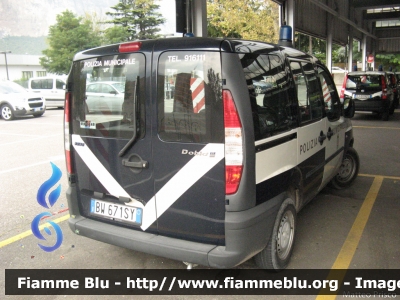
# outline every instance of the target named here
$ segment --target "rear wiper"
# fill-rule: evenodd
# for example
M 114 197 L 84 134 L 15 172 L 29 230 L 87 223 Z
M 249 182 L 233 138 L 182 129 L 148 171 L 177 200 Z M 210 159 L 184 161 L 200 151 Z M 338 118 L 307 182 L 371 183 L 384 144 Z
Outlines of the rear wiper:
M 135 89 L 133 97 L 133 114 L 134 118 L 133 123 L 133 135 L 132 137 L 124 147 L 120 150 L 119 155 L 121 157 L 125 154 L 128 149 L 134 144 L 137 138 L 138 134 L 138 129 L 139 131 L 140 126 L 138 126 L 138 119 L 140 122 L 140 105 L 138 105 L 138 101 L 137 100 L 139 76 L 137 76 L 137 80 L 136 80 L 134 89 Z

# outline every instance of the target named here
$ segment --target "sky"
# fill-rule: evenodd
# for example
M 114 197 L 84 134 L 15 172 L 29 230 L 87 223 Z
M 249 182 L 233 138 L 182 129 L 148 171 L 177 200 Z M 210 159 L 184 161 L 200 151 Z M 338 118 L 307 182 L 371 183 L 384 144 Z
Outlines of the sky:
M 161 30 L 160 34 L 174 34 L 175 32 L 175 23 L 176 25 L 175 16 L 175 0 L 158 0 L 160 1 L 155 1 L 159 6 L 160 4 L 160 12 L 164 15 L 162 16 L 166 19 L 166 23 L 161 26 L 160 25 Z

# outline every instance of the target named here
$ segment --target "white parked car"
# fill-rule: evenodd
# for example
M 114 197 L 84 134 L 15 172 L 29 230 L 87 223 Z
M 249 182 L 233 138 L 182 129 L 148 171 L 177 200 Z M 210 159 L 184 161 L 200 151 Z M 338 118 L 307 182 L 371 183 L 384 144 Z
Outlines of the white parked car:
M 88 113 L 120 113 L 122 110 L 122 106 L 124 99 L 125 87 L 125 83 L 110 81 L 105 81 L 103 82 L 93 82 L 87 85 L 86 90 L 86 101 Z
M 332 67 L 332 73 L 344 73 L 347 71 L 339 67 Z
M 39 117 L 44 114 L 46 105 L 45 98 L 40 95 L 28 92 L 28 91 L 18 84 L 10 81 L 0 81 L 0 105 L 1 117 L 5 120 L 11 120 L 17 117 L 29 115 L 33 115 L 35 117 Z

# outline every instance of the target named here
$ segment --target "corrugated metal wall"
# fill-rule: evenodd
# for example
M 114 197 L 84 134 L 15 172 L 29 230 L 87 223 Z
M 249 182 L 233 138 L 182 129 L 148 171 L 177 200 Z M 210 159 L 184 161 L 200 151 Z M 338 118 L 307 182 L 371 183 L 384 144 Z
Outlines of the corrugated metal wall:
M 316 5 L 312 3 L 307 0 L 295 0 L 295 27 L 298 31 L 314 36 L 325 38 L 327 32 L 326 25 L 326 21 L 327 13 Z
M 295 4 L 295 30 L 307 34 L 324 39 L 327 37 L 327 22 L 329 13 L 313 2 L 315 0 L 294 0 Z M 400 53 L 400 28 L 397 27 L 392 29 L 387 29 L 381 30 L 377 29 L 374 35 L 379 39 L 377 40 L 367 34 L 367 52 L 373 52 L 374 45 L 376 45 L 375 53 L 383 52 Z M 367 22 L 363 20 L 363 11 L 359 9 L 356 10 L 350 7 L 350 0 L 317 0 L 322 4 L 327 6 L 343 17 L 353 22 L 364 30 L 369 32 Z M 349 30 L 353 31 L 353 39 L 362 41 L 364 33 L 354 28 L 337 17 L 333 17 L 332 33 L 333 37 L 333 42 L 344 45 L 348 43 L 348 38 Z M 284 0 L 272 0 L 278 3 L 282 4 Z
M 329 13 L 322 8 L 308 0 L 295 0 L 295 21 L 296 30 L 300 31 L 304 33 L 324 39 L 327 37 L 327 22 Z M 335 43 L 346 44 L 348 40 L 347 34 L 348 30 L 348 25 L 337 18 L 333 18 L 333 24 L 332 28 L 333 40 Z M 338 0 L 334 1 L 322 0 L 320 2 L 330 7 L 344 17 L 348 17 L 349 11 L 349 4 L 348 0 Z
M 398 37 L 399 32 L 399 28 L 393 28 L 393 30 L 381 30 L 377 29 L 376 32 L 376 36 L 379 38 L 376 51 L 379 52 L 384 52 L 388 53 L 399 52 L 400 50 L 400 40 Z

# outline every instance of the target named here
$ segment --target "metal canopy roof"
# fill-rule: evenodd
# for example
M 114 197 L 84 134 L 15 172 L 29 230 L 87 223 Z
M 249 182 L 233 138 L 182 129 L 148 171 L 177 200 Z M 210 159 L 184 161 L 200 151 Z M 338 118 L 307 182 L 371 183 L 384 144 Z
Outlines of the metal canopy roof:
M 343 45 L 348 43 L 349 35 L 361 42 L 365 38 L 368 51 L 372 53 L 400 53 L 400 0 L 294 0 L 294 10 L 295 30 L 314 36 L 326 39 L 328 34 L 332 34 L 333 42 L 338 43 Z M 282 5 L 287 4 L 290 0 L 273 0 Z M 333 23 L 328 25 L 328 21 Z

